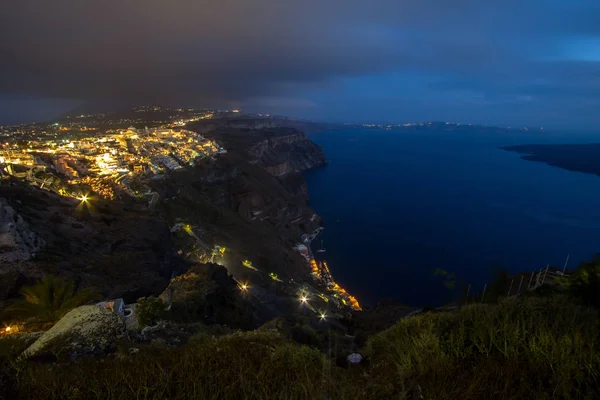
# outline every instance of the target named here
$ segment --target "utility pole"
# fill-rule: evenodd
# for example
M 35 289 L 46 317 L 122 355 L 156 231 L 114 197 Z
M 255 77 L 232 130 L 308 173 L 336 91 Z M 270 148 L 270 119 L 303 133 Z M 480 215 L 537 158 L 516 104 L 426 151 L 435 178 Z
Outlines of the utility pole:
M 532 271 L 532 272 L 529 283 L 527 289 L 528 290 L 530 290 L 531 285 L 533 278 L 535 274 L 535 271 Z
M 543 268 L 541 268 L 537 275 L 536 279 L 536 283 L 533 289 L 537 289 L 542 283 L 541 279 Z
M 570 252 L 567 256 L 564 266 L 562 271 L 564 275 L 569 259 L 570 255 Z
M 546 276 L 548 271 L 549 265 L 548 263 L 544 274 L 544 275 L 542 283 L 542 286 L 545 282 Z
M 484 287 L 481 300 L 483 303 L 485 293 L 487 288 L 487 282 L 484 286 Z
M 523 284 L 524 275 L 522 275 L 520 283 L 517 291 L 517 295 L 519 295 L 521 290 L 522 282 Z
M 465 305 L 466 305 L 468 301 L 468 297 L 470 292 L 471 284 L 470 285 L 469 283 L 468 288 L 465 300 Z
M 507 298 L 509 297 L 514 281 L 514 277 L 511 281 L 511 283 L 509 287 L 508 293 L 507 294 Z

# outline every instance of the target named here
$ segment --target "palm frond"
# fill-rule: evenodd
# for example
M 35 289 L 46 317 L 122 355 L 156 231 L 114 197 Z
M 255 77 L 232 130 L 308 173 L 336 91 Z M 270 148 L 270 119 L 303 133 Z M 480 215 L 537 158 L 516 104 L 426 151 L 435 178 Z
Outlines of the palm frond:
M 88 303 L 98 297 L 96 292 L 90 289 L 84 289 L 74 293 L 74 282 L 51 276 L 47 276 L 33 285 L 22 287 L 20 291 L 24 298 L 16 302 L 7 308 L 7 313 L 17 318 L 25 319 L 32 318 L 37 320 L 54 321 L 59 319 L 72 309 L 81 305 Z

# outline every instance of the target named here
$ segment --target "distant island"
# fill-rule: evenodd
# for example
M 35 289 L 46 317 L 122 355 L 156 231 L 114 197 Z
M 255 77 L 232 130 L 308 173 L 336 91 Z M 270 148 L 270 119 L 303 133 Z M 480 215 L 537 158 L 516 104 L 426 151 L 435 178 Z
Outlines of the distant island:
M 581 172 L 600 176 L 600 143 L 591 143 L 589 144 L 533 144 L 501 147 L 501 149 L 518 153 L 523 154 L 522 159 L 532 161 L 541 162 L 571 171 Z

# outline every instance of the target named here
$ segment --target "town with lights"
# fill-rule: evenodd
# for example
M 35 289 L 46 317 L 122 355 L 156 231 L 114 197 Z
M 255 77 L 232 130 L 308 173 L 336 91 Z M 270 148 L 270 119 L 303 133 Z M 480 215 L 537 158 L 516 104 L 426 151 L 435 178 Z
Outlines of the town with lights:
M 65 122 L 45 125 L 31 124 L 27 126 L 8 127 L 3 130 L 0 147 L 0 171 L 28 182 L 43 189 L 53 191 L 61 195 L 80 199 L 90 193 L 111 200 L 126 194 L 137 198 L 153 195 L 143 183 L 149 179 L 163 178 L 167 172 L 177 170 L 205 159 L 212 159 L 228 152 L 217 143 L 195 132 L 182 128 L 187 123 L 212 117 L 215 112 L 205 112 L 190 118 L 173 120 L 164 125 L 137 129 L 133 126 L 123 129 L 112 128 L 100 131 L 98 122 L 115 122 L 104 114 L 70 118 Z M 118 119 L 121 125 L 132 120 Z M 147 111 L 145 107 L 133 112 Z M 90 126 L 83 124 L 81 120 L 86 121 Z M 160 111 L 155 106 L 152 111 Z

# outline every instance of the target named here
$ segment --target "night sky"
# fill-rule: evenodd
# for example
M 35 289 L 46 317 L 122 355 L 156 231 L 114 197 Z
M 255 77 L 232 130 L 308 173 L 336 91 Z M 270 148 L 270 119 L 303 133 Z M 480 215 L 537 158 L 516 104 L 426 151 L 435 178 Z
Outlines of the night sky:
M 335 122 L 368 122 L 399 123 L 411 121 L 438 120 L 493 124 L 503 126 L 541 126 L 549 128 L 597 129 L 600 125 L 600 0 L 300 0 L 222 0 L 211 2 L 196 0 L 8 0 L 3 2 L 0 17 L 0 124 L 51 118 L 79 104 L 154 104 L 203 107 L 234 107 L 256 112 L 267 112 Z

